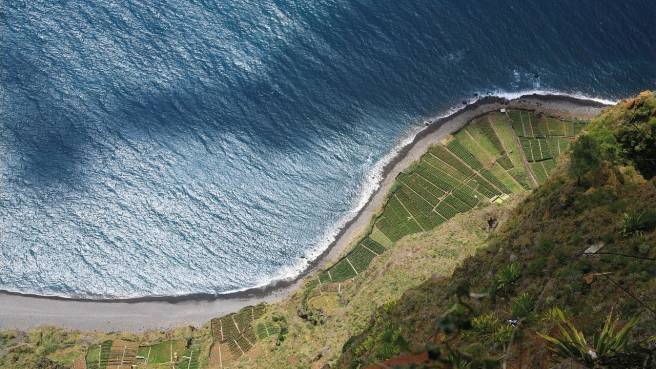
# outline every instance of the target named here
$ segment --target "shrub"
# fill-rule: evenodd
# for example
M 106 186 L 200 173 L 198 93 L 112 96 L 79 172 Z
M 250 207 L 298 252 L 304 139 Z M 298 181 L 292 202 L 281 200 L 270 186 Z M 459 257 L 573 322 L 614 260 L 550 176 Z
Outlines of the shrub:
M 511 310 L 514 318 L 525 318 L 529 316 L 532 312 L 534 307 L 534 298 L 527 293 L 523 293 L 513 299 L 511 306 Z
M 490 313 L 491 314 L 486 314 L 476 317 L 472 319 L 472 330 L 477 333 L 482 334 L 493 334 L 497 329 L 499 322 L 496 316 Z
M 513 333 L 514 327 L 508 324 L 499 325 L 493 335 L 494 342 L 500 345 L 504 345 L 510 342 Z
M 638 317 L 634 317 L 623 327 L 619 329 L 619 320 L 613 317 L 613 311 L 609 314 L 600 332 L 593 337 L 592 346 L 588 343 L 583 333 L 578 329 L 571 322 L 565 315 L 563 311 L 557 308 L 553 308 L 550 312 L 558 321 L 558 326 L 561 337 L 557 338 L 541 333 L 537 334 L 544 339 L 550 344 L 549 349 L 562 357 L 580 360 L 586 363 L 591 364 L 601 359 L 607 358 L 616 354 L 624 352 L 628 341 L 628 335 L 638 322 Z
M 507 291 L 511 290 L 515 282 L 519 279 L 520 275 L 520 271 L 519 267 L 516 263 L 512 263 L 505 266 L 500 270 L 496 273 L 495 279 L 496 291 Z
M 646 231 L 648 231 L 656 227 L 656 212 L 652 211 L 644 211 L 637 213 L 630 213 L 632 214 L 625 213 L 621 223 L 621 229 L 624 236 L 638 235 L 642 235 Z

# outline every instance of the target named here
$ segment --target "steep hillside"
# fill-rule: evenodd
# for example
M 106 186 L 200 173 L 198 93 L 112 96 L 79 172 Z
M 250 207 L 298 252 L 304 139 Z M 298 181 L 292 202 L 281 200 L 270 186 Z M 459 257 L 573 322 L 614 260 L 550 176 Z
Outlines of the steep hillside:
M 652 161 L 644 159 L 654 147 L 654 95 L 648 94 L 607 111 L 589 125 L 574 114 L 551 114 L 519 108 L 497 110 L 477 117 L 460 130 L 430 147 L 420 159 L 397 176 L 384 204 L 360 238 L 355 239 L 336 262 L 307 277 L 303 288 L 279 304 L 249 306 L 236 313 L 216 318 L 196 329 L 190 327 L 142 334 L 75 332 L 54 328 L 0 332 L 0 368 L 149 369 L 171 367 L 179 369 L 216 368 L 364 368 L 370 365 L 422 365 L 426 367 L 465 368 L 489 367 L 544 368 L 561 360 L 549 353 L 547 343 L 537 332 L 558 336 L 551 318 L 562 309 L 590 336 L 611 310 L 623 322 L 636 315 L 641 320 L 630 336 L 632 344 L 655 333 L 654 306 L 656 262 L 653 227 L 656 214 L 646 210 L 656 206 Z M 586 126 L 589 133 L 574 141 Z
M 379 309 L 362 334 L 352 337 L 345 345 L 337 368 L 361 368 L 373 363 L 384 363 L 373 367 L 480 368 L 505 367 L 509 368 L 594 367 L 623 368 L 652 368 L 656 367 L 656 200 L 656 142 L 656 99 L 653 93 L 646 92 L 634 99 L 624 101 L 593 120 L 585 133 L 574 143 L 571 154 L 560 162 L 551 178 L 516 208 L 510 220 L 473 257 L 466 259 L 450 278 L 436 277 L 407 292 L 398 300 Z M 623 326 L 627 327 L 626 338 L 613 336 Z M 615 330 L 610 323 L 603 336 L 602 326 L 607 319 L 616 323 Z M 580 339 L 587 336 L 587 345 Z

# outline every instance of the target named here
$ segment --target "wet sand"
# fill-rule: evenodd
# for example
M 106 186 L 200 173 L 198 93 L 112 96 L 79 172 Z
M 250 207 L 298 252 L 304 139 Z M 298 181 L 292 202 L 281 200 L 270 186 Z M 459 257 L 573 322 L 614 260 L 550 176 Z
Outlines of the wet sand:
M 265 287 L 227 295 L 216 295 L 200 294 L 170 297 L 164 296 L 119 300 L 90 300 L 35 296 L 4 292 L 0 292 L 0 329 L 14 328 L 25 329 L 42 325 L 54 325 L 73 329 L 107 331 L 139 331 L 185 325 L 200 326 L 212 318 L 236 311 L 245 306 L 264 302 L 273 303 L 289 297 L 303 285 L 303 279 L 322 267 L 334 261 L 366 232 L 373 216 L 381 209 L 388 192 L 398 174 L 423 155 L 430 146 L 462 128 L 466 123 L 479 116 L 503 108 L 534 110 L 557 116 L 588 118 L 596 116 L 606 105 L 598 102 L 561 95 L 526 95 L 512 100 L 496 97 L 485 97 L 444 118 L 430 119 L 427 127 L 418 132 L 410 144 L 401 149 L 392 161 L 385 166 L 383 180 L 368 202 L 353 219 L 345 225 L 329 248 L 311 264 L 305 272 L 293 280 L 275 282 Z

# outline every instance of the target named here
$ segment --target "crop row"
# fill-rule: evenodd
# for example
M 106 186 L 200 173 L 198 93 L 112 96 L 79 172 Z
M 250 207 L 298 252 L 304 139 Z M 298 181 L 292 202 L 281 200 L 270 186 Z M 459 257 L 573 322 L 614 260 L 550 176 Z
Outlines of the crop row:
M 546 139 L 542 138 L 519 138 L 523 149 L 529 162 L 536 162 L 544 160 L 553 158 L 553 155 Z
M 212 334 L 215 340 L 221 342 L 234 339 L 251 328 L 252 322 L 260 317 L 265 313 L 266 307 L 264 304 L 259 304 L 255 306 L 248 306 L 242 309 L 238 312 L 219 318 L 211 319 L 211 328 Z
M 492 184 L 500 191 L 507 194 L 511 193 L 510 189 L 509 189 L 495 176 L 489 171 L 485 169 L 484 169 L 479 172 L 481 176 L 485 178 L 488 182 Z
M 432 229 L 443 222 L 441 220 L 432 210 L 434 206 L 413 192 L 408 187 L 403 186 L 397 191 L 396 195 L 409 211 L 414 219 L 419 223 L 424 230 Z
M 329 270 L 332 282 L 339 282 L 347 280 L 356 276 L 356 272 L 348 261 L 347 258 L 343 258 L 330 268 Z
M 429 152 L 453 168 L 457 170 L 465 176 L 468 177 L 474 173 L 472 169 L 460 160 L 451 152 L 441 145 L 437 146 L 434 146 L 429 149 Z
M 370 263 L 376 255 L 362 246 L 363 245 L 358 245 L 348 254 L 347 258 L 356 270 L 360 273 L 366 270 Z
M 86 367 L 89 369 L 105 369 L 107 365 L 111 350 L 112 342 L 108 340 L 103 342 L 99 345 L 93 346 L 88 351 L 85 359 L 86 363 Z
M 427 153 L 422 157 L 422 161 L 428 164 L 433 168 L 437 168 L 445 175 L 453 179 L 458 182 L 462 181 L 468 177 L 457 169 L 447 164 L 441 159 L 435 155 L 431 153 Z
M 192 346 L 184 351 L 182 359 L 175 365 L 175 369 L 199 369 L 199 362 L 200 348 L 197 346 Z
M 477 171 L 483 169 L 482 165 L 466 148 L 462 146 L 458 140 L 451 140 L 447 145 L 448 149 L 456 156 L 464 162 L 471 168 Z
M 477 125 L 482 133 L 487 137 L 501 155 L 505 155 L 505 150 L 491 123 L 488 119 L 486 119 Z
M 270 336 L 274 336 L 279 334 L 280 333 L 280 329 L 279 325 L 269 321 L 265 322 L 262 322 L 257 325 L 257 335 L 260 340 L 264 339 Z
M 449 219 L 457 215 L 458 211 L 451 206 L 445 201 L 444 201 L 437 205 L 436 210 L 436 211 L 446 219 Z
M 436 205 L 439 201 L 439 197 L 443 196 L 444 192 L 439 188 L 427 180 L 417 173 L 413 173 L 411 174 L 401 174 L 398 178 L 399 181 L 410 188 L 416 193 L 433 205 Z
M 322 272 L 319 277 L 322 283 L 339 282 L 352 278 L 356 275 L 356 271 L 359 273 L 364 271 L 376 255 L 385 251 L 385 248 L 377 242 L 367 237 L 361 242 L 342 259 L 326 271 Z

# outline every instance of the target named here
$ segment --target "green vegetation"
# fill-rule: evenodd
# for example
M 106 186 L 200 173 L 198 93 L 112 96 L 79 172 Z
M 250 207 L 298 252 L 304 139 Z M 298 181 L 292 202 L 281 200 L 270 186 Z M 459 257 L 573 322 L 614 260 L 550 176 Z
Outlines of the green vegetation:
M 560 334 L 558 338 L 540 333 L 537 334 L 550 343 L 549 349 L 562 357 L 569 358 L 578 359 L 588 364 L 594 364 L 597 362 L 602 362 L 607 359 L 618 354 L 624 353 L 627 346 L 629 333 L 635 328 L 639 321 L 639 317 L 632 317 L 621 329 L 618 318 L 613 319 L 612 311 L 608 316 L 600 332 L 594 336 L 592 344 L 588 344 L 583 332 L 575 327 L 573 323 L 566 317 L 564 312 L 557 308 L 553 308 L 553 313 L 558 319 L 557 323 Z
M 280 303 L 247 307 L 234 314 L 216 318 L 199 329 L 187 328 L 164 332 L 92 334 L 45 328 L 26 333 L 8 331 L 0 333 L 0 367 L 16 369 L 116 368 L 134 365 L 136 369 L 259 368 L 365 368 L 370 364 L 383 362 L 390 367 L 439 368 L 524 368 L 538 362 L 544 368 L 572 365 L 605 368 L 644 368 L 656 364 L 656 210 L 656 186 L 652 156 L 656 105 L 652 94 L 644 94 L 608 110 L 590 123 L 516 110 L 490 113 L 473 120 L 466 128 L 429 149 L 418 162 L 398 176 L 386 203 L 365 234 L 333 265 L 309 277 L 304 288 Z
M 531 188 L 529 176 L 535 177 L 539 184 L 544 183 L 556 164 L 547 139 L 555 140 L 555 145 L 559 145 L 559 139 L 569 143 L 570 138 L 566 136 L 567 132 L 574 132 L 584 122 L 562 121 L 554 118 L 523 111 L 510 111 L 507 115 L 496 113 L 488 114 L 470 123 L 443 145 L 435 145 L 414 165 L 405 172 L 400 174 L 382 212 L 375 220 L 370 234 L 341 259 L 316 277 L 320 284 L 344 282 L 363 273 L 374 258 L 386 250 L 374 237 L 387 239 L 392 244 L 407 235 L 433 229 L 456 215 L 498 200 L 509 194 L 523 191 Z M 516 145 L 522 139 L 530 148 L 525 148 L 528 165 L 523 160 Z
M 526 112 L 510 111 L 513 129 L 519 137 L 530 139 L 546 138 L 552 153 L 562 163 L 557 165 L 551 160 L 533 161 L 531 171 L 543 185 L 516 208 L 512 217 L 474 257 L 468 259 L 447 279 L 432 279 L 407 292 L 389 308 L 380 308 L 363 332 L 347 340 L 337 368 L 362 368 L 372 363 L 393 359 L 402 361 L 424 353 L 429 358 L 415 363 L 415 368 L 440 368 L 532 367 L 529 363 L 540 363 L 540 367 L 563 367 L 628 368 L 646 368 L 656 366 L 656 348 L 653 343 L 656 330 L 656 214 L 656 184 L 649 161 L 635 157 L 635 151 L 650 153 L 652 120 L 656 113 L 656 99 L 652 93 L 644 93 L 639 97 L 607 110 L 590 124 L 590 129 L 575 141 L 569 153 L 552 149 L 561 142 L 547 136 L 577 134 L 585 123 L 528 117 Z M 404 344 L 393 347 L 382 339 L 384 332 L 398 332 Z M 630 149 L 624 146 L 628 140 L 641 149 Z M 556 172 L 546 181 L 550 171 Z

